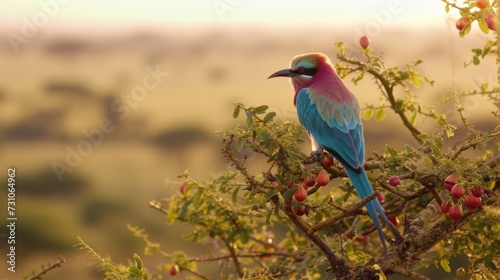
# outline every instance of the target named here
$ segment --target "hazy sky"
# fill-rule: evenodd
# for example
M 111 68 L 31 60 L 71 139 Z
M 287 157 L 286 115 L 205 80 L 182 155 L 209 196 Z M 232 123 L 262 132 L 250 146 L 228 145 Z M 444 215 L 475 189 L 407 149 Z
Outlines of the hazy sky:
M 21 1 L 13 0 L 2 0 L 2 7 L 0 11 L 0 21 L 2 25 L 17 28 L 21 25 L 23 18 L 32 21 L 40 20 L 43 24 L 44 14 L 49 19 L 47 24 L 66 24 L 70 23 L 98 25 L 103 24 L 167 24 L 173 23 L 182 24 L 204 24 L 211 23 L 220 24 L 243 23 L 304 24 L 325 23 L 323 24 L 347 24 L 355 22 L 375 22 L 382 25 L 388 21 L 408 25 L 416 26 L 442 24 L 446 18 L 444 11 L 444 4 L 438 0 L 423 0 L 419 1 L 405 0 L 390 0 L 380 1 L 366 0 L 352 1 L 326 0 L 320 1 L 306 0 L 142 0 L 25 0 Z

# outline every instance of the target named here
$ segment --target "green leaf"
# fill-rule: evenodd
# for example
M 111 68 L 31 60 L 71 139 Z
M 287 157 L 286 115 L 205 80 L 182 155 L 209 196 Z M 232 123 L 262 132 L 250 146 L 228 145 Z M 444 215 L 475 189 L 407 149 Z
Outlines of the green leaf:
M 411 75 L 413 86 L 414 84 L 415 88 L 419 88 L 420 87 L 420 83 L 419 76 L 417 73 L 412 73 Z
M 199 200 L 202 194 L 202 191 L 200 190 L 198 190 L 193 197 L 193 200 L 192 201 L 195 208 L 198 208 L 199 206 Z
M 425 140 L 429 138 L 429 135 L 425 133 L 422 133 L 419 135 L 418 136 L 420 139 Z
M 375 117 L 375 120 L 380 121 L 384 119 L 385 117 L 385 111 L 382 107 L 381 109 L 377 110 Z
M 276 113 L 274 112 L 269 112 L 264 118 L 264 122 L 268 122 L 273 120 L 273 119 L 276 115 Z
M 473 59 L 473 61 L 472 61 L 474 65 L 479 65 L 480 63 L 480 61 L 478 57 L 476 56 L 474 56 Z
M 474 48 L 470 50 L 476 55 L 474 56 L 481 56 L 483 51 L 482 49 L 478 48 Z
M 494 186 L 495 188 L 496 181 L 494 180 L 492 180 L 488 186 L 489 189 L 492 190 L 493 190 Z
M 169 205 L 168 211 L 167 212 L 166 223 L 168 224 L 172 224 L 175 220 L 177 216 L 176 214 L 177 210 L 176 204 L 171 202 Z
M 268 211 L 266 215 L 266 218 L 265 223 L 269 225 L 273 223 L 271 223 L 271 218 L 273 214 L 273 211 Z
M 253 123 L 253 119 L 251 114 L 247 115 L 246 123 L 248 127 L 251 127 Z
M 241 229 L 240 239 L 243 244 L 246 244 L 249 240 L 249 234 L 248 230 L 244 229 L 242 231 Z
M 441 155 L 441 151 L 440 150 L 435 143 L 431 143 L 431 146 L 430 144 L 433 154 L 439 156 Z
M 321 221 L 323 217 L 322 213 L 318 211 L 317 213 L 316 211 L 315 218 L 314 216 L 316 222 L 320 222 Z
M 401 112 L 403 109 L 404 101 L 401 99 L 397 99 L 394 107 L 395 112 Z
M 286 200 L 292 197 L 295 192 L 298 188 L 299 187 L 294 187 L 289 189 L 284 193 L 283 194 L 283 198 Z
M 415 125 L 416 123 L 417 117 L 417 113 L 416 110 L 410 118 L 409 121 L 411 125 Z
M 451 268 L 449 266 L 449 260 L 447 259 L 441 259 L 440 264 L 443 269 L 447 272 L 449 272 L 447 273 L 451 272 Z
M 412 154 L 415 150 L 410 145 L 406 144 L 405 143 L 404 148 L 409 154 Z
M 378 276 L 379 277 L 378 280 L 387 280 L 387 279 L 381 268 L 378 264 L 374 264 L 373 266 L 372 264 L 372 269 L 373 269 L 378 272 L 376 273 Z
M 274 176 L 278 181 L 280 184 L 281 185 L 285 185 L 285 182 L 283 178 L 280 174 L 276 173 Z
M 438 137 L 436 139 L 435 137 L 435 142 L 436 146 L 440 149 L 442 149 L 443 146 L 443 142 L 442 138 Z
M 143 265 L 143 262 L 139 256 L 135 253 L 134 254 L 134 260 L 136 264 L 137 268 L 142 269 Z
M 471 29 L 471 25 L 470 23 L 462 29 L 459 33 L 459 36 L 462 38 L 467 35 L 470 31 Z
M 274 215 L 278 216 L 279 214 L 280 209 L 281 205 L 281 201 L 280 201 L 277 203 L 276 204 L 274 208 Z
M 191 201 L 186 201 L 183 205 L 179 214 L 179 219 L 184 220 L 187 214 L 188 208 L 191 203 Z
M 265 196 L 265 201 L 267 201 L 277 194 L 278 192 L 276 190 L 272 190 L 268 192 L 267 192 Z
M 234 119 L 238 118 L 240 111 L 240 106 L 238 105 L 236 105 L 234 110 L 233 113 L 233 117 Z
M 237 196 L 240 188 L 240 186 L 237 187 L 233 190 L 232 195 L 231 194 L 233 204 L 236 204 L 237 200 Z
M 364 120 L 369 120 L 373 117 L 374 113 L 374 110 L 371 108 L 367 108 L 362 111 L 362 116 Z
M 450 9 L 450 5 L 448 4 L 446 4 L 445 8 L 445 12 L 448 13 L 449 13 Z
M 141 275 L 142 273 L 142 272 L 138 267 L 134 266 L 131 266 L 127 268 L 128 272 L 134 275 Z
M 398 155 L 398 151 L 388 145 L 386 145 L 386 150 L 390 155 L 394 157 Z
M 269 107 L 266 105 L 262 105 L 258 107 L 253 110 L 255 114 L 260 114 L 265 113 L 265 112 Z
M 475 235 L 473 234 L 469 234 L 468 237 L 471 241 L 479 245 L 483 244 L 482 243 L 480 239 Z
M 239 152 L 241 152 L 243 147 L 243 140 L 242 138 L 238 138 L 236 142 L 236 150 Z
M 480 17 L 477 19 L 480 30 L 485 34 L 488 34 L 489 32 L 489 30 L 485 20 L 483 17 Z
M 353 246 L 351 242 L 348 242 L 345 248 L 346 255 L 349 260 L 353 261 L 357 259 L 357 256 L 354 250 Z

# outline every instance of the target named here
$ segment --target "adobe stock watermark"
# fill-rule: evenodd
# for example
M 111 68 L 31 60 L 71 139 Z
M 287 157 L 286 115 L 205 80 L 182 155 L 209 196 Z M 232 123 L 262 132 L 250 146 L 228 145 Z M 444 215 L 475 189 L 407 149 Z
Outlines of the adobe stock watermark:
M 117 128 L 110 118 L 104 117 L 99 122 L 98 126 L 89 131 L 85 129 L 81 131 L 85 139 L 80 140 L 75 146 L 67 145 L 65 148 L 66 152 L 65 161 L 61 163 L 57 161 L 52 162 L 52 168 L 59 181 L 63 182 L 63 175 L 68 172 L 71 173 L 78 166 L 82 163 L 83 159 L 91 154 L 94 148 L 102 143 L 105 135 L 113 132 Z M 120 120 L 124 120 L 130 113 L 131 109 L 137 108 L 140 102 L 144 101 L 148 96 L 149 92 L 157 88 L 169 74 L 168 72 L 163 72 L 157 64 L 155 68 L 148 66 L 144 69 L 147 73 L 142 77 L 142 83 L 132 88 L 130 92 L 122 95 L 114 100 L 110 105 L 110 109 L 113 113 L 117 113 Z
M 400 0 L 389 0 L 386 4 L 382 9 L 376 10 L 370 12 L 372 19 L 366 22 L 362 28 L 358 26 L 354 28 L 354 42 L 358 42 L 361 36 L 365 35 L 371 38 L 378 36 L 383 28 L 388 27 L 393 20 L 393 17 L 399 14 L 403 11 L 404 1 Z
M 212 2 L 212 5 L 218 16 L 221 21 L 225 19 L 224 15 L 228 12 L 232 11 L 244 1 L 242 0 L 217 0 Z
M 8 32 L 7 37 L 11 46 L 15 53 L 19 53 L 21 45 L 26 44 L 38 34 L 40 30 L 49 24 L 50 19 L 58 15 L 62 7 L 73 0 L 41 0 L 37 2 L 40 9 L 35 12 L 30 18 L 24 17 L 20 20 L 22 21 L 20 33 L 12 32 Z

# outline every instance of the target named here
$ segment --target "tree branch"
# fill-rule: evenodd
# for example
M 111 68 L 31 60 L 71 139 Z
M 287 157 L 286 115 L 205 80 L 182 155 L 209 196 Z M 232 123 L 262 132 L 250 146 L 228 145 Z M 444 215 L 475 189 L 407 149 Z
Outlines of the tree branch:
M 308 232 L 310 234 L 314 233 L 319 230 L 326 227 L 330 226 L 334 224 L 343 218 L 355 215 L 358 215 L 362 207 L 363 207 L 371 200 L 375 198 L 379 194 L 375 192 L 368 196 L 364 199 L 346 208 L 342 208 L 341 210 L 342 212 L 337 214 L 332 217 L 325 220 L 316 224 L 309 229 Z
M 323 239 L 314 233 L 309 233 L 310 226 L 301 219 L 295 213 L 292 208 L 293 203 L 290 198 L 289 201 L 287 201 L 281 205 L 281 210 L 287 215 L 291 222 L 303 232 L 323 253 L 331 265 L 331 269 L 335 275 L 339 279 L 344 279 L 349 273 L 351 269 L 348 265 L 347 261 L 343 258 L 336 256 Z
M 370 68 L 366 70 L 366 71 L 376 78 L 382 85 L 385 91 L 387 97 L 389 101 L 394 112 L 399 115 L 404 124 L 409 130 L 414 138 L 419 144 L 423 144 L 423 140 L 418 137 L 421 133 L 408 119 L 405 114 L 404 115 L 405 110 L 401 110 L 397 112 L 395 109 L 396 105 L 396 101 L 394 96 L 393 87 L 389 82 L 383 75 L 378 72 Z M 338 58 L 342 61 L 355 65 L 359 66 L 363 69 L 365 69 L 366 65 L 359 61 L 347 58 L 347 57 L 338 55 Z

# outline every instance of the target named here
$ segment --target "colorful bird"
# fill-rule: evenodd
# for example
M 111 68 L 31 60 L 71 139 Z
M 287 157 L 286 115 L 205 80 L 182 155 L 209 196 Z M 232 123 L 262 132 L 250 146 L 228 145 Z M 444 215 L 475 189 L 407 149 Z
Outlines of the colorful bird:
M 365 154 L 364 138 L 359 106 L 356 97 L 349 91 L 335 71 L 328 57 L 320 53 L 308 53 L 294 57 L 289 68 L 275 72 L 268 78 L 281 77 L 289 77 L 295 92 L 294 101 L 300 123 L 305 127 L 311 140 L 314 155 L 318 155 L 325 150 L 341 163 L 361 199 L 365 198 L 374 192 L 363 167 Z M 397 236 L 381 205 L 377 199 L 373 199 L 365 205 L 369 214 L 374 223 L 385 250 L 387 249 L 383 232 L 378 217 L 377 212 L 395 237 Z

